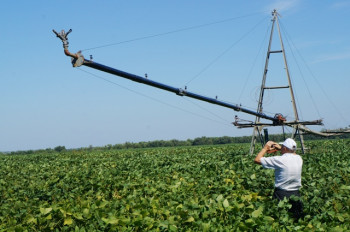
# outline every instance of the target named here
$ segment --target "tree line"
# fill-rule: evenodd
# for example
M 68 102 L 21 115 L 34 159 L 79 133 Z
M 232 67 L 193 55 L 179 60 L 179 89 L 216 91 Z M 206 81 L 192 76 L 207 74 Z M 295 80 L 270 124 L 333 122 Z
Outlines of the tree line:
M 144 142 L 128 142 L 121 144 L 114 144 L 116 145 L 109 144 L 105 146 L 101 147 L 94 147 L 91 145 L 88 147 L 82 148 L 68 149 L 71 150 L 103 150 L 124 149 L 145 148 L 168 147 L 190 146 L 209 145 L 231 144 L 236 143 L 250 143 L 252 138 L 251 136 L 230 137 L 231 136 L 213 137 L 206 137 L 204 136 L 193 139 L 181 140 L 171 139 L 173 140 L 159 140 Z M 5 154 L 8 154 L 16 155 L 21 154 L 56 153 L 67 151 L 67 150 L 64 146 L 56 146 L 58 147 L 38 150 L 17 151 L 8 153 Z M 303 135 L 305 141 L 311 140 L 334 139 L 343 139 L 350 138 L 350 133 L 329 137 L 324 137 L 316 135 L 310 134 Z M 279 141 L 284 141 L 286 138 L 291 137 L 291 134 L 272 134 L 268 136 L 268 140 Z M 262 134 L 262 140 L 265 140 L 264 136 Z
M 104 147 L 106 149 L 120 149 L 141 148 L 145 148 L 166 147 L 187 146 L 210 145 L 230 144 L 235 143 L 250 143 L 252 138 L 251 136 L 231 137 L 227 136 L 219 137 L 207 137 L 203 136 L 198 138 L 193 139 L 189 139 L 182 141 L 174 139 L 166 141 L 162 140 L 158 140 L 154 141 L 133 143 L 131 142 L 127 142 L 123 144 L 110 145 L 110 144 Z M 308 134 L 303 136 L 306 141 L 310 140 L 333 139 L 341 139 L 350 138 L 350 134 L 346 134 L 334 136 L 330 138 L 328 137 L 324 137 L 316 135 Z M 279 141 L 283 142 L 286 138 L 291 137 L 291 134 L 273 134 L 268 136 L 268 140 Z M 262 138 L 264 141 L 265 139 L 263 136 Z

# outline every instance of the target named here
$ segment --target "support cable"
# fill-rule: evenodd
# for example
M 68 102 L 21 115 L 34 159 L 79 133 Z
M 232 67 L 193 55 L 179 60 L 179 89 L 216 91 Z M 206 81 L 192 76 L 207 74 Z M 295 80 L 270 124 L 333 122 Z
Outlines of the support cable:
M 253 31 L 254 31 L 257 26 L 263 22 L 264 22 L 267 17 L 265 17 L 260 21 L 247 32 L 241 37 L 227 48 L 215 58 L 208 64 L 198 73 L 192 77 L 189 81 L 185 83 L 185 87 L 186 86 L 198 77 L 208 69 L 229 51 L 236 45 Z
M 193 104 L 199 108 L 209 113 L 227 123 L 232 123 L 230 122 L 229 121 L 214 113 L 203 107 L 198 104 L 197 104 L 189 99 L 188 98 L 184 98 L 185 100 Z
M 79 70 L 88 74 L 92 76 L 105 81 L 109 83 L 117 86 L 124 89 L 141 96 L 162 104 L 167 106 L 196 116 L 222 125 L 233 127 L 231 125 L 224 123 L 220 121 L 215 120 L 211 118 L 198 114 L 184 109 L 167 103 L 155 98 L 151 97 L 147 95 L 131 89 L 116 83 L 108 79 L 92 73 L 81 68 L 77 67 L 78 69 Z
M 247 76 L 247 78 L 245 78 L 245 82 L 243 86 L 242 90 L 240 94 L 237 102 L 240 102 L 243 94 L 245 90 L 249 79 L 250 79 L 253 69 L 254 65 L 255 66 L 258 59 L 260 53 L 262 49 L 266 39 L 268 35 L 269 29 L 271 26 L 270 24 L 267 28 L 266 33 L 264 37 L 264 39 L 263 39 L 258 52 L 253 62 L 253 64 Z
M 309 96 L 311 100 L 318 115 L 318 117 L 322 118 L 321 116 L 315 100 L 312 95 L 309 87 L 304 76 L 300 66 L 293 51 L 291 44 L 292 44 L 295 49 L 297 50 L 292 40 L 287 38 L 291 38 L 290 37 L 288 33 L 285 29 L 284 25 L 281 22 L 281 26 L 283 30 L 286 40 L 291 52 L 293 58 L 299 71 L 301 77 L 307 90 Z M 300 109 L 300 107 L 298 104 L 299 112 L 303 112 Z M 297 97 L 298 99 L 298 96 Z M 298 101 L 299 103 L 299 100 Z
M 313 73 L 311 69 L 306 62 L 304 58 L 300 52 L 296 47 L 292 40 L 293 47 L 295 47 L 295 49 L 305 65 L 307 69 L 310 73 L 312 77 L 315 81 L 323 93 L 326 97 L 329 102 L 334 108 L 337 112 L 340 117 L 341 117 L 343 121 L 348 123 L 350 122 L 346 119 L 345 118 L 340 111 L 333 102 L 330 98 L 327 93 L 322 86 Z
M 251 14 L 226 19 L 213 22 L 184 28 L 179 29 L 161 33 L 136 38 L 118 42 L 112 43 L 94 47 L 83 49 L 81 50 L 84 51 L 98 49 L 108 47 L 131 42 L 158 37 L 176 33 L 186 31 L 200 28 L 213 25 L 227 22 L 235 20 L 252 16 L 263 13 L 267 12 L 265 11 L 263 12 L 258 12 Z

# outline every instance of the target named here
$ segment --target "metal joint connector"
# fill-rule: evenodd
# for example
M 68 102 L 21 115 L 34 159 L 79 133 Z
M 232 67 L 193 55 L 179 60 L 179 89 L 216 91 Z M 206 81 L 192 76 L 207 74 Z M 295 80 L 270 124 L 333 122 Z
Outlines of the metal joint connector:
M 186 91 L 180 88 L 177 90 L 179 90 L 177 94 L 177 95 L 182 96 L 186 96 Z
M 65 55 L 69 56 L 73 59 L 72 60 L 73 67 L 77 67 L 81 66 L 84 62 L 84 58 L 80 51 L 76 53 L 73 53 L 69 52 L 68 48 L 69 46 L 68 37 L 67 39 L 68 34 L 72 32 L 72 29 L 70 29 L 67 33 L 63 30 L 59 33 L 54 30 L 53 31 L 60 40 L 62 41 Z

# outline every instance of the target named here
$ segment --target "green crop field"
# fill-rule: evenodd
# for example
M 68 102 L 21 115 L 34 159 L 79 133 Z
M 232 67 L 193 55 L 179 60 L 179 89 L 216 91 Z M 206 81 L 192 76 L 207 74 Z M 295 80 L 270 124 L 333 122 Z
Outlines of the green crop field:
M 273 170 L 267 170 L 253 163 L 254 157 L 248 155 L 249 145 L 230 145 L 145 149 L 114 150 L 102 151 L 67 151 L 53 154 L 5 155 L 0 156 L 0 231 L 350 231 L 350 140 L 311 141 L 306 144 L 310 149 L 303 157 L 304 162 L 302 178 L 302 199 L 304 203 L 305 218 L 295 223 L 287 212 L 290 205 L 286 202 L 275 203 L 272 199 L 274 176 Z

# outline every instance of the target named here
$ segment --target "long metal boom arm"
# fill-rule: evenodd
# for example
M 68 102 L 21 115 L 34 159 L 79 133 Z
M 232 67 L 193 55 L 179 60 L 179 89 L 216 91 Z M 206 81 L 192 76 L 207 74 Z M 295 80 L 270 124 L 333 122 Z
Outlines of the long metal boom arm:
M 188 91 L 180 88 L 177 88 L 157 82 L 129 73 L 113 68 L 94 62 L 91 60 L 86 60 L 83 56 L 80 51 L 76 53 L 71 53 L 68 49 L 68 45 L 69 45 L 67 36 L 72 30 L 70 29 L 67 33 L 63 30 L 59 33 L 54 30 L 53 31 L 58 38 L 63 42 L 64 52 L 66 55 L 72 58 L 73 67 L 78 67 L 82 65 L 115 75 L 137 82 L 151 86 L 171 92 L 172 92 L 180 96 L 185 96 L 217 105 L 232 109 L 236 111 L 240 111 L 248 114 L 257 116 L 274 122 L 274 124 L 279 124 L 284 123 L 277 118 L 269 116 L 264 114 L 241 107 L 237 105 L 230 104 L 216 99 L 207 97 L 197 94 Z
M 276 118 L 241 107 L 237 105 L 230 104 L 216 99 L 207 97 L 194 93 L 188 91 L 180 88 L 177 88 L 157 82 L 148 79 L 144 77 L 139 76 L 126 72 L 113 68 L 91 61 L 84 59 L 82 65 L 115 75 L 137 82 L 168 91 L 176 94 L 180 96 L 184 96 L 188 97 L 207 102 L 213 104 L 218 105 L 238 111 L 253 115 L 258 116 L 267 120 L 276 121 Z

